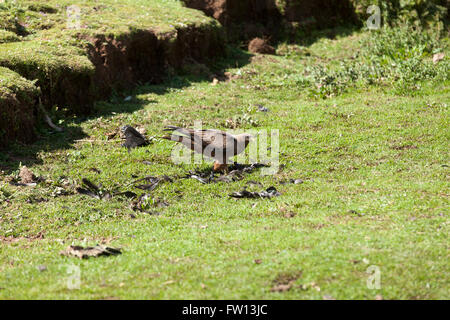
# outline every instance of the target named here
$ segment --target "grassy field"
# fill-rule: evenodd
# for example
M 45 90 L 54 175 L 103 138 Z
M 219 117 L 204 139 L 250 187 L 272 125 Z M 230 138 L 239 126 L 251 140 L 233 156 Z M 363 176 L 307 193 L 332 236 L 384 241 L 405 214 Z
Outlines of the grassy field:
M 64 118 L 58 123 L 68 129 L 59 135 L 41 127 L 41 140 L 30 146 L 14 145 L 0 158 L 0 299 L 80 299 L 323 299 L 449 299 L 448 239 L 449 153 L 449 114 L 450 88 L 447 74 L 417 82 L 413 90 L 399 91 L 397 78 L 381 84 L 368 84 L 360 81 L 345 86 L 328 81 L 324 87 L 313 69 L 318 66 L 339 70 L 341 62 L 354 60 L 355 53 L 361 52 L 369 33 L 347 31 L 333 40 L 319 35 L 311 46 L 280 44 L 277 56 L 252 55 L 232 48 L 228 60 L 219 61 L 212 69 L 230 71 L 233 79 L 213 85 L 207 71 L 196 76 L 179 74 L 161 85 L 144 85 L 129 93 L 113 96 L 110 101 L 96 103 L 96 114 L 88 118 Z M 155 138 L 150 145 L 127 152 L 119 138 L 107 140 L 107 134 L 126 124 L 145 128 L 148 136 L 161 136 L 165 124 L 192 126 L 195 120 L 202 120 L 204 127 L 226 129 L 231 125 L 241 130 L 280 130 L 280 170 L 276 175 L 262 176 L 258 170 L 235 182 L 203 184 L 194 179 L 177 179 L 172 183 L 163 183 L 150 193 L 153 200 L 152 214 L 133 210 L 128 199 L 119 196 L 104 201 L 77 194 L 75 189 L 84 177 L 102 186 L 103 191 L 133 191 L 139 195 L 146 192 L 133 187 L 133 181 L 149 175 L 184 175 L 198 166 L 194 164 L 173 164 L 171 158 L 172 142 Z M 70 244 L 93 245 L 98 243 L 122 248 L 122 255 L 84 260 L 62 256 L 58 253 Z M 249 191 L 275 186 L 283 195 L 270 199 L 232 199 L 229 194 L 242 189 L 251 180 L 263 185 L 249 185 Z M 17 177 L 20 165 L 26 165 L 38 176 L 46 179 L 35 187 L 16 187 L 6 182 Z M 81 284 L 79 289 L 69 289 L 67 285 L 73 265 L 80 268 Z M 378 268 L 381 280 L 379 289 L 369 289 L 367 284 L 372 268 Z M 288 179 L 303 179 L 303 184 L 284 184 Z M 259 112 L 256 104 L 268 108 L 269 112 Z M 201 169 L 209 169 L 211 162 L 200 165 Z M 280 285 L 288 286 L 281 292 Z

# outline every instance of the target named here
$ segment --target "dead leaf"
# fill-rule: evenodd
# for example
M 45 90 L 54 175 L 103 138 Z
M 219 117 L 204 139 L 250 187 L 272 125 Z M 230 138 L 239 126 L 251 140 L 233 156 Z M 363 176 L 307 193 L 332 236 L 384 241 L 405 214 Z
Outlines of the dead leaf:
M 98 199 L 111 199 L 111 194 L 107 193 L 102 194 L 100 188 L 89 180 L 83 177 L 82 182 L 82 187 L 77 187 L 76 190 L 78 193 L 92 197 Z
M 98 169 L 94 167 L 92 167 L 88 169 L 90 170 L 88 171 L 96 172 L 94 173 L 101 174 L 101 170 Z
M 136 126 L 136 128 L 135 128 L 141 135 L 145 136 L 147 132 L 146 128 L 142 126 Z
M 60 252 L 60 254 L 67 256 L 73 256 L 77 257 L 81 259 L 86 259 L 90 257 L 108 256 L 121 254 L 121 249 L 118 249 L 101 245 L 97 245 L 94 247 L 87 247 L 85 248 L 81 246 L 76 246 L 70 245 L 67 249 Z
M 284 217 L 287 218 L 292 218 L 297 214 L 294 212 L 288 212 L 284 214 Z
M 257 104 L 258 111 L 263 112 L 269 112 L 269 109 L 260 104 Z
M 311 282 L 309 285 L 309 286 L 319 292 L 320 292 L 321 289 L 320 288 L 315 282 Z
M 29 184 L 35 182 L 36 182 L 36 178 L 34 174 L 25 166 L 24 166 L 20 169 L 19 176 L 21 178 L 21 182 L 24 184 Z
M 252 192 L 248 191 L 244 188 L 243 190 L 239 192 L 235 192 L 229 195 L 232 197 L 237 198 L 269 198 L 276 197 L 282 195 L 276 189 L 276 188 L 272 186 L 265 190 L 260 192 Z
M 262 167 L 268 167 L 268 165 L 263 163 L 243 164 L 235 163 L 229 166 L 229 174 L 216 177 L 214 171 L 210 170 L 202 170 L 198 169 L 194 171 L 190 171 L 184 178 L 190 178 L 195 179 L 199 181 L 204 184 L 214 183 L 219 182 L 224 182 L 228 183 L 230 182 L 242 180 L 244 178 L 244 174 L 253 172 L 253 171 Z
M 280 184 L 284 185 L 287 184 L 300 184 L 304 183 L 304 180 L 300 179 L 290 179 L 288 180 L 284 180 L 280 181 Z
M 433 55 L 433 63 L 436 64 L 440 61 L 444 59 L 445 55 L 445 53 L 441 52 L 442 53 L 437 53 Z
M 302 271 L 298 271 L 298 272 L 286 274 L 282 274 L 278 275 L 276 279 L 274 281 L 275 285 L 271 288 L 270 292 L 284 292 L 290 290 L 293 286 L 296 281 L 302 276 Z

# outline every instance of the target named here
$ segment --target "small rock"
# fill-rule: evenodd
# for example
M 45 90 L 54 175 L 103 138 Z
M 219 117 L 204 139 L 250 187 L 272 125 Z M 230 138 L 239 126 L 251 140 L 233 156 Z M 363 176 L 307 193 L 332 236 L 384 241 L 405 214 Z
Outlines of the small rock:
M 19 174 L 22 183 L 26 184 L 35 182 L 36 177 L 35 176 L 26 166 L 23 166 L 20 170 Z
M 44 265 L 40 265 L 36 267 L 38 268 L 37 269 L 41 272 L 47 271 L 47 267 Z

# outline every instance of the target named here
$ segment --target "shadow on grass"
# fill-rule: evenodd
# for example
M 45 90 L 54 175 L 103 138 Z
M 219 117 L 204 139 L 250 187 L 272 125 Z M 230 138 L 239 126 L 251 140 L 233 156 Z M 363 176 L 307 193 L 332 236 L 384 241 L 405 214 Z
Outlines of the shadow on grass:
M 4 171 L 7 174 L 11 174 L 13 171 L 18 170 L 20 165 L 30 166 L 34 164 L 38 164 L 42 162 L 39 156 L 40 151 L 48 151 L 71 148 L 76 140 L 85 138 L 87 136 L 80 127 L 73 124 L 65 128 L 64 132 L 58 133 L 54 132 L 49 129 L 43 128 L 43 124 L 36 130 L 38 131 L 37 140 L 35 143 L 28 144 L 16 143 L 12 144 L 0 151 L 0 170 Z
M 312 45 L 318 41 L 322 39 L 328 39 L 332 40 L 338 37 L 342 37 L 349 36 L 360 29 L 360 27 L 355 25 L 343 25 L 328 29 L 308 31 L 309 30 L 301 29 L 297 30 L 295 34 L 292 36 L 288 42 L 299 45 L 303 46 L 308 47 Z

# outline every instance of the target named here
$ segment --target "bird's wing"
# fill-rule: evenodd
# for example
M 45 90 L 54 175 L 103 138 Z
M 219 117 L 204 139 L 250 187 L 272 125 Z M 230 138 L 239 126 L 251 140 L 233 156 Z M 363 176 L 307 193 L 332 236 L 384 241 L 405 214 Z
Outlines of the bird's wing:
M 236 144 L 236 140 L 234 136 L 223 131 L 211 129 L 196 130 L 194 129 L 184 128 L 172 126 L 167 126 L 165 131 L 172 131 L 177 132 L 188 137 L 193 141 L 200 143 L 203 147 L 207 147 L 217 149 L 224 149 L 228 146 L 232 146 Z
M 203 147 L 206 147 L 219 150 L 226 149 L 227 147 L 231 147 L 236 144 L 236 140 L 234 136 L 225 132 L 218 130 L 209 129 L 207 130 L 193 130 L 192 135 L 193 133 L 193 139 L 196 140 L 201 141 Z

